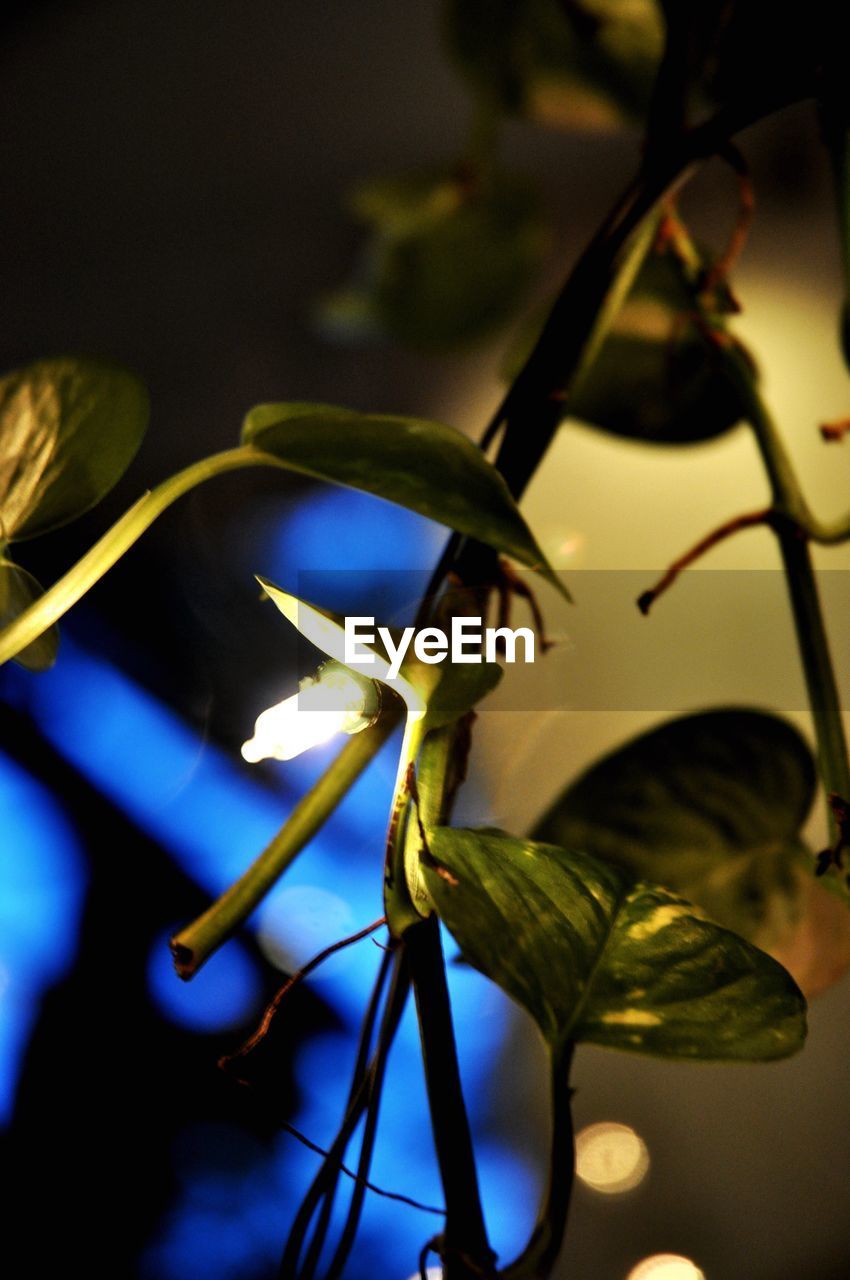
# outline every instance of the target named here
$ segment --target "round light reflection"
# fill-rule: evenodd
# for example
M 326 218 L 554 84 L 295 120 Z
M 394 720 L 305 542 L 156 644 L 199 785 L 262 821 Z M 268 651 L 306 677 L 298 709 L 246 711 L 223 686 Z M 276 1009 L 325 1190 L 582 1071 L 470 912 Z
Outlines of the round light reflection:
M 649 1156 L 646 1146 L 634 1129 L 621 1123 L 604 1122 L 591 1125 L 581 1130 L 576 1137 L 576 1172 L 581 1181 L 595 1190 L 610 1195 L 623 1193 L 636 1187 L 644 1179 L 649 1167 Z
M 294 973 L 322 950 L 351 933 L 354 928 L 354 916 L 347 902 L 337 894 L 317 886 L 304 886 L 287 887 L 269 898 L 259 912 L 256 937 L 260 950 L 273 965 L 285 973 Z M 344 950 L 331 956 L 312 976 L 312 981 L 333 980 L 351 961 L 350 952 Z
M 657 1254 L 646 1258 L 637 1264 L 628 1274 L 625 1280 L 706 1280 L 704 1273 L 690 1260 L 680 1255 L 666 1254 Z

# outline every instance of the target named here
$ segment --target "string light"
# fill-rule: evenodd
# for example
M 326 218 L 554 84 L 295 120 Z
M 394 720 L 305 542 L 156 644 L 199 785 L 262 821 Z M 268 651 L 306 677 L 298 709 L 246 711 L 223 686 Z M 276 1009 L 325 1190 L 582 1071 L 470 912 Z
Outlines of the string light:
M 376 718 L 380 703 L 378 687 L 374 681 L 360 676 L 333 660 L 323 665 L 316 674 L 301 681 L 297 692 L 264 712 L 256 719 L 253 737 L 244 743 L 241 750 L 245 760 L 253 764 L 265 759 L 290 760 L 307 750 L 326 742 L 337 733 L 354 734 L 367 727 Z

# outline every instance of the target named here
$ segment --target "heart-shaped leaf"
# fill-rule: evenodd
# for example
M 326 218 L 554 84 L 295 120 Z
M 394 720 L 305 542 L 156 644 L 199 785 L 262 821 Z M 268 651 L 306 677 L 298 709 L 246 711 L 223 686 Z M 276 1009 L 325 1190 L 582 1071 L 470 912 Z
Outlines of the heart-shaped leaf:
M 0 531 L 7 542 L 43 534 L 79 516 L 99 501 L 119 479 L 138 449 L 148 422 L 148 398 L 144 386 L 128 371 L 99 360 L 60 358 L 40 361 L 0 379 Z
M 526 183 L 510 175 L 498 174 L 481 181 L 449 175 L 425 175 L 373 181 L 360 187 L 351 200 L 355 214 L 370 226 L 370 236 L 350 285 L 323 301 L 318 316 L 323 328 L 344 339 L 386 337 L 426 350 L 452 349 L 484 339 L 511 318 L 541 266 L 548 235 L 536 193 Z
M 679 242 L 684 242 L 692 258 L 689 263 L 670 251 L 650 253 L 643 263 L 627 300 L 612 323 L 596 357 L 566 404 L 567 416 L 617 436 L 659 444 L 689 444 L 717 437 L 733 428 L 749 412 L 750 400 L 741 385 L 742 367 L 755 376 L 747 353 L 726 329 L 725 312 L 734 305 L 722 288 L 712 300 L 699 295 L 699 283 L 704 271 L 703 258 L 681 232 Z M 513 378 L 536 340 L 540 321 L 522 337 L 504 365 L 506 374 Z
M 801 916 L 801 892 L 812 864 L 799 833 L 814 800 L 815 766 L 808 746 L 791 725 L 769 714 L 747 709 L 721 709 L 674 719 L 636 738 L 595 764 L 567 788 L 533 830 L 536 838 L 583 850 L 624 867 L 634 875 L 660 883 L 694 901 L 718 921 L 767 949 L 786 940 Z
M 243 430 L 243 442 L 277 458 L 285 466 L 323 480 L 357 488 L 399 504 L 480 541 L 538 571 L 564 595 L 569 597 L 522 517 L 502 477 L 465 435 L 440 423 L 390 415 L 366 414 L 322 404 L 283 403 L 259 405 L 248 413 Z
M 5 558 L 0 561 L 0 631 L 8 625 L 34 601 L 43 594 L 43 589 L 31 574 Z M 59 641 L 58 627 L 54 625 L 16 655 L 16 661 L 31 671 L 43 671 L 50 667 L 56 659 Z
M 709 1060 L 767 1060 L 787 1056 L 801 1047 L 805 1033 L 805 1001 L 788 973 L 771 958 L 732 933 L 698 916 L 690 904 L 661 887 L 637 881 L 614 865 L 551 845 L 511 837 L 499 832 L 437 828 L 429 836 L 431 863 L 423 861 L 423 874 L 437 910 L 468 960 L 532 1013 L 546 1040 L 556 1051 L 570 1041 L 584 1041 L 657 1056 Z

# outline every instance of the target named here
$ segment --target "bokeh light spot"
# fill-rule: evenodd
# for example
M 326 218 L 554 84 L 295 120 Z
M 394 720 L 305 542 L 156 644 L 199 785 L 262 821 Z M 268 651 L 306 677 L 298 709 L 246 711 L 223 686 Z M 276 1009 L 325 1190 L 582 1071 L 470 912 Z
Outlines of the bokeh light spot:
M 294 973 L 321 951 L 355 931 L 357 927 L 351 907 L 343 898 L 327 889 L 309 884 L 285 889 L 271 896 L 258 914 L 257 943 L 270 963 L 285 973 Z M 311 975 L 311 981 L 321 981 L 334 977 L 352 961 L 347 948 L 333 955 Z
M 604 1194 L 619 1194 L 633 1189 L 644 1179 L 649 1167 L 649 1156 L 646 1146 L 634 1129 L 621 1123 L 604 1122 L 591 1125 L 581 1130 L 576 1138 L 576 1172 L 581 1181 L 593 1189 Z
M 640 1262 L 628 1274 L 625 1280 L 706 1280 L 704 1273 L 690 1260 L 680 1255 L 666 1254 L 657 1254 L 646 1258 Z
M 188 984 L 176 975 L 166 935 L 160 936 L 154 943 L 149 956 L 147 974 L 150 993 L 161 1014 L 172 1022 L 197 1032 L 212 1033 L 229 1030 L 245 1024 L 259 1009 L 262 993 L 259 969 L 244 947 L 232 940 L 213 956 Z

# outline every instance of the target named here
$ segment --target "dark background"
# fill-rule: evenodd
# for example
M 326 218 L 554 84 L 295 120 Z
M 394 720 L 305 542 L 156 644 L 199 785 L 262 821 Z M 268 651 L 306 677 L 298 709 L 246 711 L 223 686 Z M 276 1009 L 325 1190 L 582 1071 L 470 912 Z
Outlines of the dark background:
M 475 432 L 497 393 L 493 350 L 437 359 L 384 349 L 328 347 L 308 319 L 314 298 L 343 277 L 358 239 L 341 208 L 343 191 L 364 174 L 444 162 L 463 142 L 469 103 L 439 51 L 435 5 L 366 0 L 140 3 L 90 1 L 7 6 L 0 50 L 0 169 L 2 192 L 0 367 L 12 368 L 43 355 L 78 352 L 107 356 L 136 370 L 151 390 L 150 434 L 130 472 L 94 514 L 21 552 L 21 561 L 50 582 L 143 490 L 198 456 L 235 444 L 244 411 L 262 399 L 310 399 L 442 417 Z M 84 851 L 86 894 L 75 957 L 43 999 L 18 1087 L 16 1117 L 4 1140 L 12 1176 L 3 1251 L 21 1248 L 36 1275 L 73 1268 L 153 1279 L 268 1275 L 294 1192 L 285 1180 L 279 1189 L 280 1219 L 232 1219 L 259 1241 L 252 1261 L 204 1238 L 210 1222 L 232 1214 L 234 1186 L 268 1178 L 264 1162 L 296 1097 L 285 1051 L 275 1059 L 274 1088 L 246 1094 L 217 1072 L 215 1061 L 239 1031 L 191 1032 L 152 998 L 147 958 L 153 940 L 206 905 L 208 893 L 126 807 L 103 796 L 74 758 L 42 737 L 27 678 L 13 678 L 0 722 L 5 749 L 59 798 Z M 647 1187 L 605 1202 L 579 1189 L 564 1271 L 578 1280 L 621 1280 L 638 1257 L 664 1249 L 697 1258 L 710 1280 L 840 1280 L 848 1270 L 847 991 L 838 987 L 814 1007 L 811 1043 L 801 1059 L 765 1068 L 684 1068 L 587 1051 L 577 1060 L 578 1120 L 626 1119 L 646 1136 L 654 1166 Z M 250 577 L 268 547 L 269 523 L 304 491 L 251 474 L 216 481 L 168 514 L 88 598 L 66 630 L 71 642 L 117 666 L 158 701 L 178 712 L 200 740 L 233 753 L 280 678 L 281 635 L 260 611 Z M 801 110 L 770 126 L 749 144 L 769 228 L 751 252 L 750 276 L 797 271 L 783 264 L 802 255 L 813 278 L 834 270 L 824 175 L 809 114 Z M 512 126 L 508 154 L 540 178 L 557 222 L 552 264 L 570 261 L 627 175 L 638 144 L 633 135 L 564 137 Z M 488 1134 L 500 1103 L 507 1103 L 507 1137 L 529 1160 L 543 1145 L 546 1095 L 524 1022 L 498 1055 L 502 1071 L 476 1103 Z M 150 1249 L 189 1181 L 209 1178 L 223 1175 L 170 1254 Z M 321 993 L 303 992 L 292 1016 L 290 1046 L 348 1022 Z M 387 1262 L 370 1242 L 349 1274 L 403 1279 L 415 1260 Z M 354 507 L 322 508 L 327 557 L 358 516 Z M 548 797 L 565 775 L 560 762 L 537 760 L 532 794 Z M 243 947 L 264 992 L 274 989 L 274 973 L 249 938 Z M 262 787 L 287 803 L 299 784 L 283 772 L 263 774 Z M 707 225 L 720 220 L 730 191 L 719 178 L 706 196 Z M 405 543 L 402 564 L 426 563 L 435 546 L 419 533 L 419 550 Z M 4 860 L 16 856 L 9 827 L 0 836 Z M 111 717 L 106 702 L 91 707 L 92 721 Z M 132 740 L 119 758 L 134 767 Z

